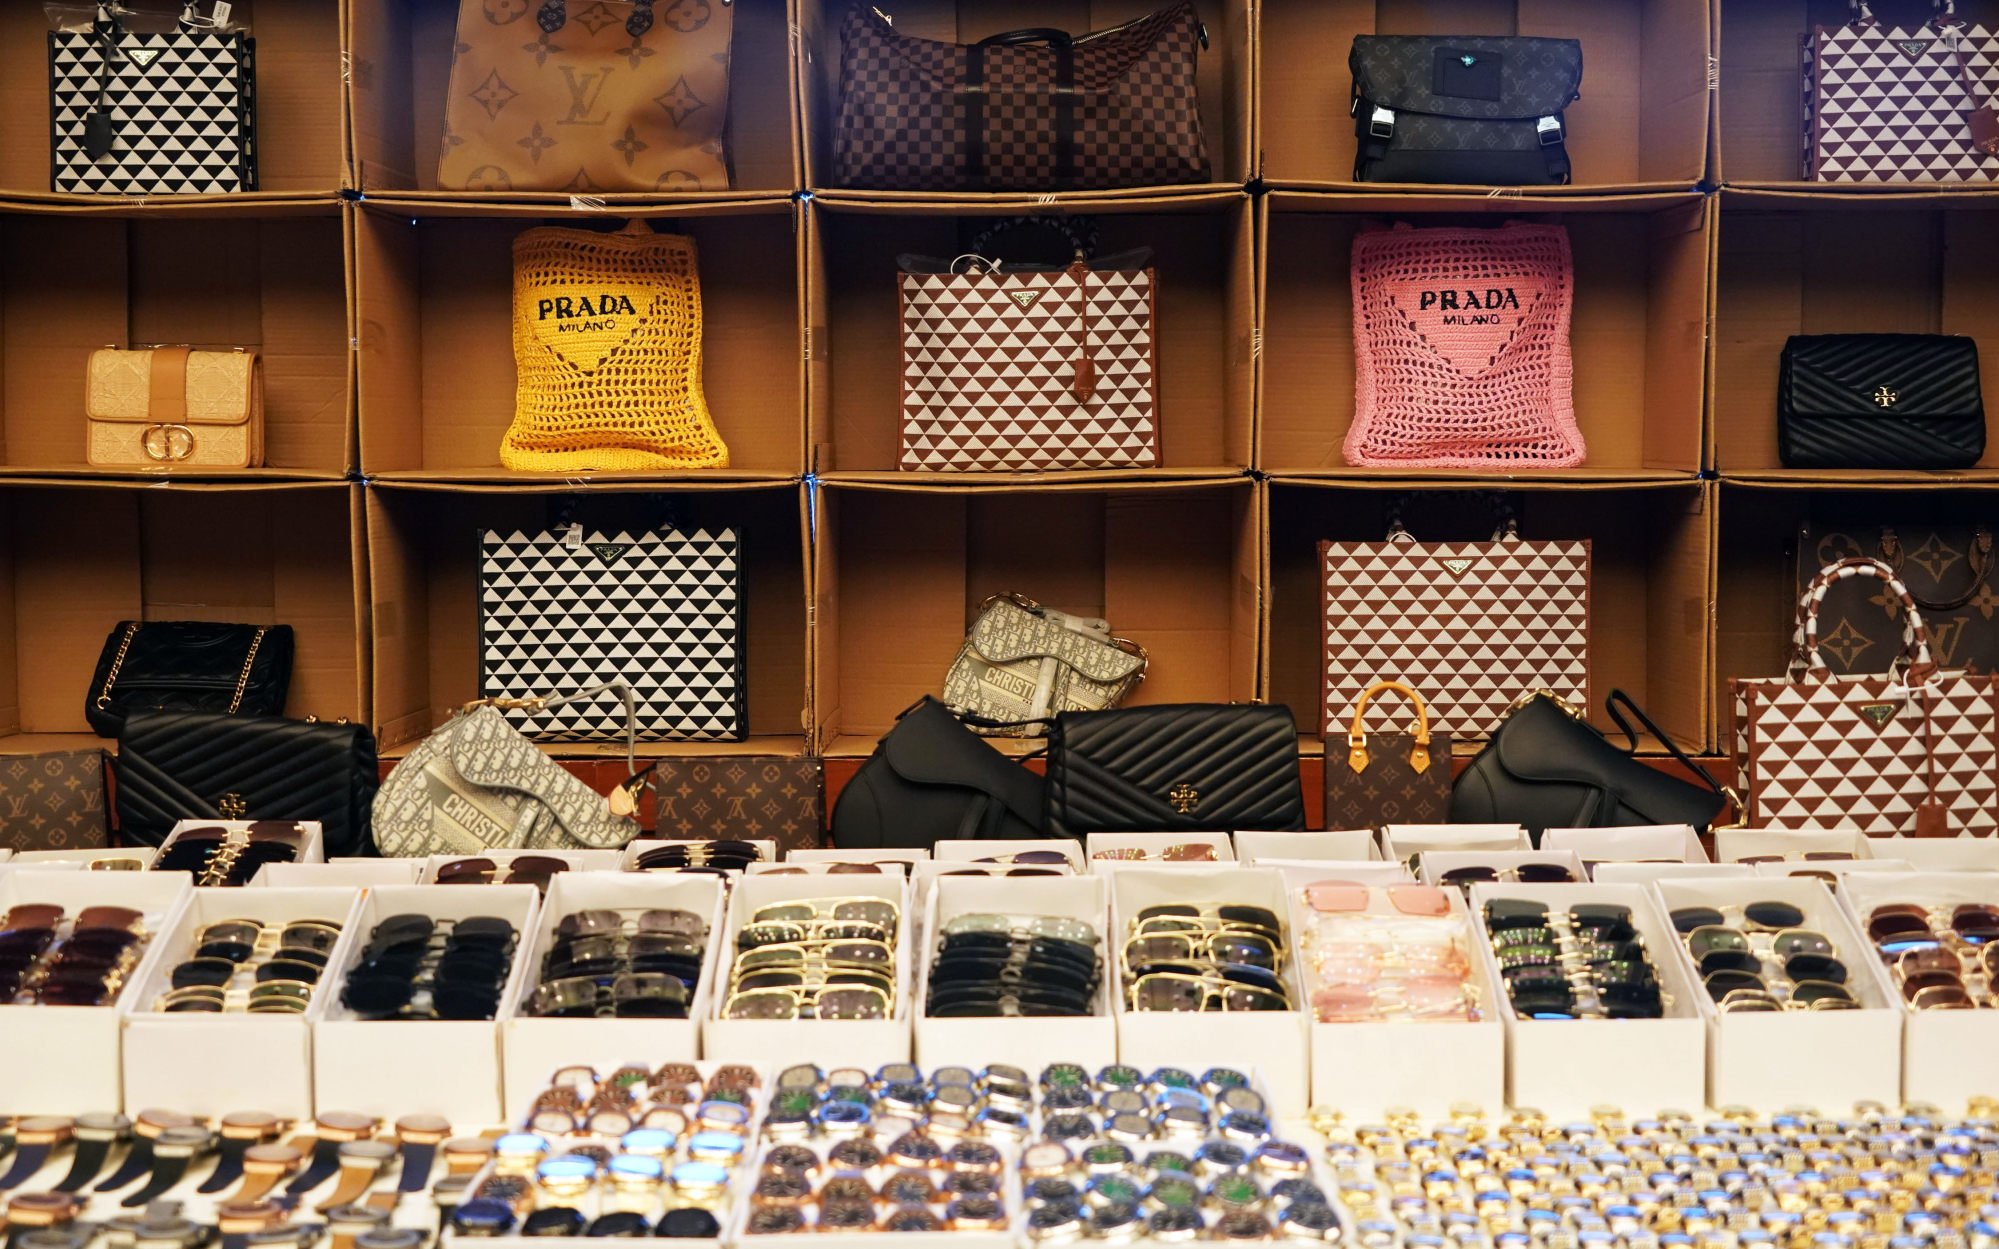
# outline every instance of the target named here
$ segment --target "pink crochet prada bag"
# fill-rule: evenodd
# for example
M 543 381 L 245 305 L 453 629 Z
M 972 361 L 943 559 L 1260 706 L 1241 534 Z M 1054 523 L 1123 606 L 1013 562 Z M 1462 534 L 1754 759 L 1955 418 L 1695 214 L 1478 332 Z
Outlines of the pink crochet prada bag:
M 1497 229 L 1397 227 L 1356 236 L 1351 256 L 1356 362 L 1356 412 L 1343 446 L 1348 463 L 1365 467 L 1515 469 L 1568 467 L 1582 464 L 1586 450 L 1574 418 L 1569 334 L 1573 279 L 1569 238 L 1562 227 L 1510 223 Z

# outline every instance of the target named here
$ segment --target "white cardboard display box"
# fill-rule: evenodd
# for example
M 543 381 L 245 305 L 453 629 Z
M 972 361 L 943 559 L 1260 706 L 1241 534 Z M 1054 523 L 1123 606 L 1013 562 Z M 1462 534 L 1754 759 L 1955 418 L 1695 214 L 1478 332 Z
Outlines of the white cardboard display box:
M 527 850 L 488 851 L 473 855 L 448 854 L 431 856 L 420 861 L 418 883 L 427 884 L 437 883 L 437 874 L 442 865 L 465 859 L 485 859 L 501 867 L 518 857 L 549 857 L 559 859 L 569 864 L 568 872 L 555 874 L 551 880 L 573 873 L 618 870 L 625 852 L 621 849 L 531 851 Z
M 1544 829 L 1540 842 L 1541 848 L 1573 851 L 1586 867 L 1609 862 L 1661 862 L 1674 861 L 1691 864 L 1707 863 L 1709 858 L 1693 828 L 1685 825 Z
M 1912 871 L 1999 871 L 1999 838 L 1968 837 L 1878 837 L 1869 839 L 1871 852 L 1880 861 L 1898 861 L 1908 863 Z
M 53 850 L 16 852 L 9 850 L 0 862 L 20 866 L 72 866 L 84 870 L 90 870 L 90 864 L 100 861 L 132 860 L 140 864 L 142 868 L 149 867 L 157 852 L 153 847 L 125 847 L 66 850 Z
M 59 904 L 70 918 L 90 905 L 117 905 L 140 911 L 151 940 L 112 1005 L 97 1007 L 38 1005 L 0 1005 L 0 1103 L 16 1114 L 75 1114 L 81 1106 L 122 1107 L 121 1048 L 123 1017 L 140 998 L 142 987 L 163 954 L 159 935 L 173 928 L 192 888 L 186 873 L 48 871 L 0 871 L 0 914 L 18 903 Z
M 1805 913 L 1802 928 L 1828 937 L 1849 974 L 1845 984 L 1864 1009 L 1827 1011 L 1722 1012 L 1704 989 L 1695 998 L 1709 1025 L 1709 1104 L 1742 1105 L 1770 1113 L 1790 1106 L 1808 1106 L 1839 1114 L 1862 1100 L 1896 1103 L 1901 1090 L 1903 1011 L 1881 963 L 1822 882 L 1804 878 L 1744 880 L 1662 880 L 1654 887 L 1667 914 L 1680 907 L 1705 906 L 1723 909 L 1724 923 L 1743 932 L 1741 906 L 1765 900 L 1793 903 Z M 1683 939 L 1673 953 L 1688 974 L 1698 979 L 1697 968 Z M 1765 955 L 1768 972 L 1768 937 L 1750 933 L 1752 948 Z
M 538 910 L 539 892 L 526 884 L 477 887 L 398 885 L 368 889 L 337 979 L 321 988 L 327 995 L 324 1012 L 314 1026 L 315 1100 L 317 1107 L 390 1117 L 414 1113 L 440 1114 L 455 1123 L 494 1123 L 502 1117 L 499 1022 L 492 1020 L 363 1020 L 337 1000 L 348 970 L 364 949 L 375 926 L 390 916 L 412 913 L 453 920 L 490 915 L 508 920 L 519 936 L 501 1003 L 518 1000 L 527 977 L 532 926 Z
M 982 863 L 1016 854 L 1053 851 L 1062 854 L 1074 869 L 1082 870 L 1087 863 L 1082 844 L 1071 838 L 1023 839 L 948 839 L 939 841 L 931 848 L 931 856 L 935 862 L 957 864 Z
M 1380 861 L 1382 856 L 1371 829 L 1305 832 L 1275 831 L 1241 831 L 1233 835 L 1235 850 L 1240 861 L 1252 865 L 1274 860 Z
M 1176 833 L 1156 832 L 1119 833 L 1098 832 L 1085 835 L 1085 850 L 1093 871 L 1120 870 L 1133 867 L 1182 869 L 1191 868 L 1208 868 L 1237 861 L 1229 833 L 1201 832 Z M 1157 857 L 1170 847 L 1179 845 L 1212 847 L 1213 859 L 1168 860 Z M 1099 857 L 1103 852 L 1139 850 L 1152 857 L 1137 859 Z
M 722 944 L 724 958 L 717 970 L 712 1012 L 703 1022 L 703 1053 L 743 1062 L 768 1064 L 779 1070 L 798 1061 L 812 1061 L 824 1068 L 853 1065 L 871 1071 L 888 1062 L 909 1061 L 912 1046 L 910 997 L 915 980 L 912 965 L 921 948 L 912 929 L 920 920 L 913 913 L 909 883 L 901 873 L 861 873 L 849 875 L 787 875 L 747 874 L 736 883 L 730 897 Z M 738 1020 L 723 1018 L 728 976 L 740 929 L 759 908 L 775 903 L 841 897 L 881 898 L 897 903 L 901 917 L 895 941 L 897 988 L 892 1017 L 885 1020 Z
M 1678 940 L 1651 890 L 1634 885 L 1585 883 L 1566 885 L 1478 884 L 1471 890 L 1471 910 L 1480 917 L 1487 902 L 1497 897 L 1537 900 L 1553 910 L 1585 902 L 1625 905 L 1647 950 L 1666 1000 L 1662 1019 L 1531 1020 L 1519 1017 L 1503 994 L 1495 1004 L 1506 1024 L 1508 1048 L 1508 1103 L 1515 1106 L 1531 1106 L 1558 1117 L 1586 1113 L 1590 1107 L 1607 1104 L 1626 1108 L 1699 1110 L 1706 1095 L 1706 1028 L 1694 995 L 1703 992 L 1670 947 Z M 1478 945 L 1494 981 L 1502 980 L 1480 919 Z
M 318 887 L 339 886 L 364 888 L 385 885 L 414 885 L 427 860 L 418 858 L 388 858 L 366 859 L 339 858 L 323 863 L 274 863 L 264 865 L 249 883 L 253 887 Z
M 1109 970 L 1115 979 L 1119 1061 L 1147 1069 L 1170 1065 L 1196 1071 L 1211 1066 L 1231 1067 L 1256 1075 L 1267 1089 L 1274 1117 L 1299 1117 L 1310 1105 L 1307 1011 L 1143 1012 L 1126 1010 L 1123 970 L 1112 959 Z M 1234 903 L 1266 907 L 1282 920 L 1290 913 L 1283 875 L 1265 868 L 1227 867 L 1199 870 L 1193 865 L 1169 868 L 1135 864 L 1108 875 L 1111 901 L 1111 941 L 1120 941 L 1142 909 L 1161 904 Z M 1296 1005 L 1305 1001 L 1295 955 L 1295 932 L 1285 933 L 1287 947 L 1294 952 L 1283 976 Z
M 273 889 L 197 888 L 171 929 L 159 938 L 160 954 L 143 980 L 125 1023 L 124 1078 L 128 1105 L 170 1106 L 198 1116 L 218 1116 L 250 1105 L 298 1121 L 313 1114 L 312 1031 L 332 996 L 332 970 L 347 962 L 361 905 L 361 892 L 353 887 Z M 243 918 L 278 927 L 296 920 L 325 920 L 343 928 L 306 1012 L 301 1014 L 165 1013 L 154 1008 L 170 989 L 173 968 L 195 955 L 198 933 L 210 924 Z M 218 1055 L 254 1056 L 254 1061 L 218 1061 Z
M 1643 885 L 1662 880 L 1721 880 L 1747 878 L 1756 874 L 1752 866 L 1743 864 L 1608 861 L 1596 863 L 1590 878 L 1599 883 L 1638 884 Z
M 1554 864 L 1566 869 L 1577 882 L 1587 879 L 1581 861 L 1573 851 L 1544 848 L 1540 850 L 1518 851 L 1478 851 L 1446 850 L 1426 851 L 1417 856 L 1420 879 L 1427 883 L 1436 884 L 1451 870 L 1473 867 L 1486 867 L 1502 872 L 1529 864 Z
M 1842 829 L 1773 830 L 1765 829 L 1718 829 L 1713 834 L 1716 861 L 1734 862 L 1766 856 L 1777 856 L 1789 861 L 1837 862 L 1841 860 L 1805 860 L 1807 854 L 1834 854 L 1856 859 L 1872 858 L 1873 849 L 1868 838 L 1857 831 Z
M 504 1104 L 510 1112 L 530 1104 L 555 1070 L 568 1065 L 587 1065 L 605 1073 L 631 1061 L 656 1068 L 664 1061 L 691 1061 L 699 1056 L 701 1023 L 710 1011 L 725 962 L 718 939 L 724 924 L 725 893 L 718 877 L 704 874 L 653 876 L 607 871 L 572 871 L 553 876 L 532 934 L 521 994 L 503 1005 L 501 1016 Z M 578 911 L 601 908 L 630 912 L 628 919 L 647 909 L 678 909 L 693 912 L 707 921 L 708 935 L 699 979 L 686 1019 L 606 1018 L 581 1019 L 536 1017 L 525 1013 L 561 920 Z
M 1447 824 L 1443 825 L 1388 825 L 1383 828 L 1380 838 L 1382 858 L 1409 865 L 1419 853 L 1443 850 L 1466 851 L 1530 851 L 1534 847 L 1525 829 L 1516 825 Z
M 1013 1064 L 1035 1074 L 1054 1062 L 1076 1061 L 1094 1071 L 1118 1060 L 1117 1024 L 1111 999 L 1114 987 L 1108 964 L 1118 959 L 1123 940 L 1110 933 L 1106 879 L 1098 875 L 1030 878 L 970 877 L 937 879 L 930 893 L 923 928 L 925 936 L 913 1007 L 915 1018 L 915 1061 L 927 1069 L 943 1064 L 962 1064 L 976 1069 L 995 1063 Z M 930 970 L 940 943 L 943 922 L 974 912 L 1017 916 L 1057 916 L 1084 920 L 1099 934 L 1098 952 L 1105 968 L 1092 1017 L 931 1017 L 926 1013 Z
M 648 851 L 676 845 L 689 846 L 706 846 L 709 839 L 638 838 L 627 844 L 619 854 L 619 866 L 621 870 L 635 871 L 638 858 Z M 778 842 L 770 839 L 751 839 L 748 843 L 759 848 L 762 862 L 777 862 L 780 857 Z
M 1385 861 L 1264 859 L 1255 866 L 1280 872 L 1288 888 L 1299 888 L 1318 881 L 1334 880 L 1371 885 L 1382 885 L 1415 882 L 1415 876 L 1404 863 Z

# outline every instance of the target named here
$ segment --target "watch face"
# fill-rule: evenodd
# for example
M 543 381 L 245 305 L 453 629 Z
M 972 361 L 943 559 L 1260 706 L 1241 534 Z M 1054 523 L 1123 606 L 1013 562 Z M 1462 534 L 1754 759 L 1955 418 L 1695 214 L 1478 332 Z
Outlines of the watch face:
M 450 1133 L 451 1125 L 447 1120 L 439 1116 L 429 1115 L 410 1115 L 396 1120 L 396 1130 L 399 1136 L 434 1136 L 440 1139 Z
M 246 1166 L 254 1164 L 282 1167 L 290 1167 L 296 1165 L 303 1157 L 301 1151 L 291 1146 L 278 1144 L 252 1146 L 244 1152 L 244 1159 Z
M 120 1135 L 130 1130 L 132 1120 L 123 1114 L 100 1112 L 93 1112 L 80 1115 L 75 1121 L 75 1130 L 80 1133 L 87 1132 L 98 1134 Z
M 317 1115 L 316 1124 L 324 1134 L 339 1134 L 362 1133 L 372 1131 L 376 1121 L 368 1116 L 347 1112 L 332 1111 Z
M 189 1126 L 168 1129 L 162 1133 L 155 1144 L 155 1153 L 164 1154 L 184 1152 L 188 1154 L 207 1148 L 214 1138 L 212 1132 L 204 1127 Z
M 395 1145 L 387 1141 L 377 1140 L 366 1140 L 343 1143 L 337 1154 L 343 1161 L 354 1160 L 364 1160 L 382 1164 L 396 1157 L 399 1151 Z
M 136 1118 L 136 1125 L 161 1130 L 168 1128 L 193 1125 L 194 1121 L 192 1117 L 176 1111 L 151 1109 L 140 1112 Z

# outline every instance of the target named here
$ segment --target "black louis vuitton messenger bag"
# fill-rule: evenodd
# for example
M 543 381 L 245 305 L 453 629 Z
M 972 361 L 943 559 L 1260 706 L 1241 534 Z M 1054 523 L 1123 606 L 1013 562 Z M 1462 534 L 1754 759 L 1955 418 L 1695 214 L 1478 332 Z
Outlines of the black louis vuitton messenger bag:
M 1576 40 L 1509 36 L 1358 36 L 1350 53 L 1353 115 L 1357 139 L 1356 182 L 1510 185 L 1565 184 L 1571 181 L 1564 110 L 1578 97 L 1582 71 L 1581 44 Z

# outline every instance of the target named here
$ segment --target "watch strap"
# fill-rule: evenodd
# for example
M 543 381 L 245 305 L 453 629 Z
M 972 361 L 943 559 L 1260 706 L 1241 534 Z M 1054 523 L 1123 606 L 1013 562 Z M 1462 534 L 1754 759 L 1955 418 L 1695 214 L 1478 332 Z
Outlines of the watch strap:
M 184 1179 L 189 1169 L 192 1159 L 189 1154 L 176 1152 L 157 1156 L 151 1177 L 140 1190 L 126 1197 L 120 1204 L 125 1208 L 143 1207 L 169 1191 Z
M 340 1181 L 331 1195 L 318 1207 L 322 1212 L 357 1202 L 372 1188 L 383 1170 L 382 1161 L 372 1158 L 342 1158 L 339 1163 Z
M 428 1189 L 438 1146 L 432 1143 L 408 1141 L 403 1144 L 401 1152 L 401 1168 L 397 1191 L 403 1193 L 421 1192 Z
M 254 1142 L 247 1138 L 224 1138 L 219 1148 L 217 1164 L 208 1178 L 195 1190 L 199 1193 L 209 1194 L 221 1191 L 242 1176 L 244 1154 Z
M 122 1163 L 113 1174 L 95 1187 L 95 1192 L 108 1192 L 125 1186 L 135 1181 L 152 1168 L 154 1161 L 154 1141 L 150 1136 L 138 1135 L 133 1138 L 132 1146 Z
M 71 1167 L 64 1179 L 52 1190 L 61 1193 L 77 1193 L 97 1177 L 105 1165 L 115 1141 L 107 1136 L 79 1141 Z
M 339 1147 L 341 1142 L 322 1138 L 315 1141 L 307 1167 L 286 1186 L 284 1191 L 287 1196 L 297 1197 L 318 1186 L 336 1173 L 340 1168 Z
M 20 1187 L 37 1173 L 47 1162 L 52 1152 L 52 1145 L 38 1143 L 21 1146 L 11 1166 L 5 1174 L 0 1176 L 0 1190 L 10 1191 Z

